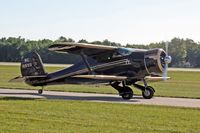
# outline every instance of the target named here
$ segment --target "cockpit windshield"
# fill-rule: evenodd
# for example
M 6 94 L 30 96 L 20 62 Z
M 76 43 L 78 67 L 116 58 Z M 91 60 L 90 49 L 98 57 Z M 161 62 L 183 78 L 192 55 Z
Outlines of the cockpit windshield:
M 130 55 L 134 50 L 131 48 L 118 48 L 116 52 L 113 54 L 112 58 L 114 58 L 123 56 Z
M 118 53 L 122 55 L 122 56 L 129 55 L 134 51 L 132 48 L 119 48 L 118 51 Z

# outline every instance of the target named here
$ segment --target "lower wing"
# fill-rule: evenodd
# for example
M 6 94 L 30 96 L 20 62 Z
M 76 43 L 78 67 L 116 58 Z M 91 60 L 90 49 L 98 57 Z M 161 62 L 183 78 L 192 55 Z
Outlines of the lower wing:
M 72 77 L 81 78 L 92 79 L 107 80 L 115 80 L 120 81 L 125 80 L 128 78 L 124 76 L 120 76 L 106 75 L 76 75 Z
M 111 80 L 122 81 L 127 79 L 129 78 L 125 76 L 121 76 L 107 75 L 74 75 L 76 76 L 72 76 L 78 78 L 93 79 L 106 80 Z M 162 81 L 163 79 L 163 77 L 158 77 L 146 76 L 144 79 L 147 81 Z M 170 77 L 167 77 L 167 79 L 170 79 Z
M 163 81 L 164 80 L 163 77 L 158 77 L 146 76 L 144 79 L 147 81 L 155 81 L 153 82 L 159 81 Z M 171 78 L 169 77 L 164 77 L 168 80 Z

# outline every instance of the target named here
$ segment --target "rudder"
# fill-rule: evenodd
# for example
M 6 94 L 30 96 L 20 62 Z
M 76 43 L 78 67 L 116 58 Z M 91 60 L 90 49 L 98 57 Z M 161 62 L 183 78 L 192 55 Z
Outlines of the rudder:
M 22 58 L 21 65 L 21 73 L 23 77 L 26 76 L 33 76 L 46 75 L 46 73 L 44 69 L 44 68 L 40 55 L 36 52 L 31 52 L 27 54 Z

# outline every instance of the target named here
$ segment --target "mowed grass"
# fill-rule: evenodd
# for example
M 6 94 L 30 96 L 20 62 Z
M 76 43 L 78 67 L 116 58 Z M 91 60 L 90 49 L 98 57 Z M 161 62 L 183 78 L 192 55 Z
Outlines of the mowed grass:
M 137 105 L 104 103 L 83 102 L 79 101 L 48 100 L 32 100 L 3 97 L 0 100 L 0 132 L 4 133 L 34 133 L 38 132 L 43 133 L 57 133 L 64 132 L 75 133 L 79 132 L 90 133 L 95 133 L 99 132 L 106 133 L 111 132 L 116 133 L 120 133 L 124 132 L 129 133 L 147 133 L 145 132 L 152 133 L 200 133 L 200 110 L 198 109 L 181 108 L 158 106 Z
M 196 72 L 176 71 L 169 71 L 169 75 L 172 79 L 168 81 L 164 82 L 160 82 L 148 83 L 153 87 L 154 87 L 156 91 L 155 95 L 158 96 L 180 97 L 195 98 L 200 98 L 200 72 Z M 29 89 L 38 89 L 41 87 L 33 87 L 29 86 L 24 83 L 9 83 L 8 81 L 12 78 L 17 76 L 20 75 L 20 70 L 19 66 L 0 66 L 0 88 L 8 88 Z M 57 85 L 55 86 L 49 86 L 45 87 L 45 90 L 70 91 L 68 92 L 81 92 L 102 93 L 112 93 L 116 94 L 118 92 L 109 86 L 97 86 L 91 85 L 93 86 L 83 85 Z M 47 71 L 50 72 L 58 70 L 63 69 L 63 67 L 46 67 Z M 134 89 L 135 94 L 140 95 L 141 93 L 138 89 Z

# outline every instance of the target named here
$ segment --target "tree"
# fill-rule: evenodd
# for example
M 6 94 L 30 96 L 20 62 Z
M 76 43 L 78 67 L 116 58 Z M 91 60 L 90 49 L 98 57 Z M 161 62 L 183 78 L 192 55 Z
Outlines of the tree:
M 55 42 L 76 42 L 71 38 L 67 38 L 62 36 L 58 38 Z
M 173 57 L 172 64 L 176 65 L 174 66 L 179 66 L 183 65 L 183 63 L 186 59 L 187 53 L 186 48 L 186 44 L 184 40 L 183 39 L 175 38 L 173 39 L 172 39 L 169 45 L 169 54 Z
M 38 40 L 27 40 L 23 38 L 19 37 L 16 38 L 14 37 L 5 38 L 5 37 L 0 38 L 0 61 L 9 62 L 19 62 L 21 61 L 21 57 L 23 57 L 27 52 L 36 51 L 40 54 L 43 61 L 43 62 L 48 63 L 68 63 L 72 64 L 75 63 L 80 60 L 80 56 L 76 55 L 66 54 L 57 53 L 52 51 L 49 51 L 48 48 L 51 45 L 55 43 L 64 42 L 73 42 L 75 41 L 71 38 L 66 38 L 62 36 L 57 40 L 53 41 L 48 39 Z M 190 63 L 192 67 L 200 67 L 200 43 L 197 43 L 190 39 L 186 39 L 174 38 L 169 42 L 169 53 L 172 57 L 172 61 L 171 65 L 175 67 L 184 67 L 184 62 L 188 62 Z M 154 48 L 161 48 L 165 49 L 165 42 L 159 42 L 157 43 L 152 43 L 148 45 L 126 44 L 126 47 L 133 48 L 149 49 Z M 111 46 L 121 46 L 121 44 L 109 41 L 108 39 L 103 40 L 103 42 L 99 41 L 88 42 L 87 40 L 83 39 L 77 41 L 81 43 L 86 43 L 102 45 Z
M 77 42 L 79 43 L 88 43 L 88 41 L 84 39 L 82 39 Z

